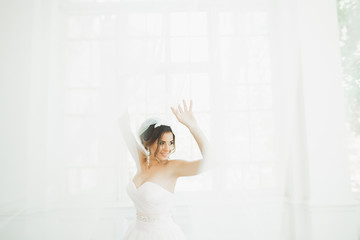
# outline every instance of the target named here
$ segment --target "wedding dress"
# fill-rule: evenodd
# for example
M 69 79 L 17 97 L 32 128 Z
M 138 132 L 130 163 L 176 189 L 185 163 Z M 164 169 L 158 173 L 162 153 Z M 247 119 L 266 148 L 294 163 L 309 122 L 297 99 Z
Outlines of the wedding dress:
M 136 220 L 131 223 L 124 236 L 123 240 L 186 240 L 186 238 L 180 227 L 174 222 L 171 211 L 171 207 L 175 194 L 169 191 L 157 184 L 149 181 L 146 182 L 137 188 L 132 179 L 126 189 L 128 194 L 134 203 L 136 210 Z

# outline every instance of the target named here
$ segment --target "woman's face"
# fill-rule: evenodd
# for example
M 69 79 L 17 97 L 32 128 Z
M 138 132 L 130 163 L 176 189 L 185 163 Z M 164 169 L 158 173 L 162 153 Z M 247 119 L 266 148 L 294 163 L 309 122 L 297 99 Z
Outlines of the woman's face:
M 163 133 L 161 137 L 160 136 L 158 151 L 155 156 L 156 157 L 160 160 L 167 160 L 169 157 L 174 148 L 174 143 L 173 136 L 172 132 L 167 132 Z M 156 151 L 158 145 L 158 141 L 156 141 L 150 146 L 150 151 L 152 156 Z

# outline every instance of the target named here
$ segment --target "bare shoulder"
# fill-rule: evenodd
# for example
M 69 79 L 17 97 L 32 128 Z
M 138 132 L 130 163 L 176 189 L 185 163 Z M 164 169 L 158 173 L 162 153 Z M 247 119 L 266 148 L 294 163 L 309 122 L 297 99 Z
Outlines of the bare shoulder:
M 177 168 L 182 167 L 188 163 L 191 163 L 188 161 L 179 159 L 175 159 L 173 160 L 169 160 L 168 165 L 169 163 L 169 168 L 172 169 L 179 169 Z
M 174 160 L 169 160 L 168 162 L 170 166 L 175 166 L 181 163 L 182 162 L 186 161 L 185 160 L 173 159 Z
M 197 175 L 199 172 L 199 168 L 201 160 L 191 161 L 182 160 L 176 159 L 178 160 L 170 160 L 169 163 L 169 168 L 172 174 L 176 176 L 177 177 L 186 176 L 190 176 Z

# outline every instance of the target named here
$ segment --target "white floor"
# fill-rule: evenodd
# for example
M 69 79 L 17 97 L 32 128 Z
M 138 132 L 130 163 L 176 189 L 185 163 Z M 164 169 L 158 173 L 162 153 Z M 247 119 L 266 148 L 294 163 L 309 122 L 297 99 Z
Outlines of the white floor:
M 279 211 L 269 208 L 265 211 L 260 208 L 258 212 L 252 211 L 253 215 L 244 217 L 239 216 L 235 221 L 228 219 L 204 219 L 202 230 L 209 223 L 208 231 L 200 233 L 196 231 L 191 220 L 186 216 L 188 209 L 176 208 L 175 220 L 188 236 L 189 240 L 211 239 L 228 240 L 238 240 L 242 239 L 253 240 L 360 240 L 360 206 L 324 207 L 311 208 L 292 208 L 282 212 L 282 216 L 275 216 L 274 213 Z M 0 215 L 0 240 L 7 240 L 120 240 L 126 230 L 129 223 L 134 219 L 135 213 L 134 208 L 102 209 L 63 209 L 39 212 L 30 214 L 22 213 L 9 220 L 11 213 Z M 209 226 L 215 223 L 219 224 L 217 228 Z M 273 221 L 281 218 L 281 223 Z

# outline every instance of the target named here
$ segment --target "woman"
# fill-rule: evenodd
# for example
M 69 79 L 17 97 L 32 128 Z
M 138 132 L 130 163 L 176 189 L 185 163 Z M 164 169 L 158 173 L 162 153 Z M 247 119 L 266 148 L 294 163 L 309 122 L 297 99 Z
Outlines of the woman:
M 157 119 L 149 119 L 144 122 L 140 128 L 139 134 L 141 145 L 136 142 L 135 138 L 130 135 L 130 128 L 128 123 L 122 124 L 123 135 L 132 154 L 136 162 L 137 169 L 137 173 L 127 187 L 127 191 L 135 205 L 137 213 L 136 221 L 132 223 L 127 231 L 123 240 L 184 240 L 185 237 L 179 226 L 174 223 L 170 212 L 171 202 L 174 196 L 174 189 L 176 184 L 177 178 L 184 176 L 192 176 L 198 174 L 201 164 L 203 160 L 190 161 L 180 160 L 169 160 L 170 154 L 175 151 L 175 136 L 172 131 L 170 126 L 162 123 Z M 196 120 L 192 112 L 192 100 L 189 106 L 183 100 L 183 106 L 179 105 L 177 109 L 171 107 L 172 112 L 176 116 L 177 120 L 188 128 L 198 145 L 203 157 L 207 141 Z

